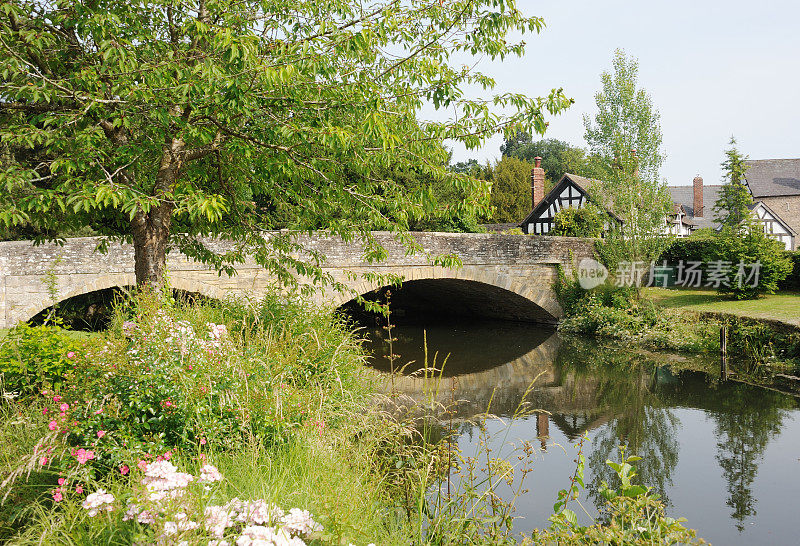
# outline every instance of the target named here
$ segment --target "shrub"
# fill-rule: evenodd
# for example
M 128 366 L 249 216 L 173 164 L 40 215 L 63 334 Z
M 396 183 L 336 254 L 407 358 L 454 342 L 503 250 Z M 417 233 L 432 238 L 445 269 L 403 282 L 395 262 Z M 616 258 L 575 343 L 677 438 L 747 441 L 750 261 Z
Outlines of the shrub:
M 21 323 L 9 331 L 5 338 L 0 341 L 0 374 L 2 374 L 2 389 L 8 392 L 16 392 L 27 395 L 49 387 L 59 388 L 64 378 L 65 373 L 73 368 L 81 353 L 82 343 L 70 332 L 63 329 L 57 325 L 49 325 L 32 327 L 25 323 Z
M 714 256 L 715 260 L 730 264 L 731 270 L 728 276 L 728 282 L 719 286 L 718 291 L 724 294 L 728 294 L 737 299 L 755 298 L 762 294 L 771 294 L 777 291 L 779 283 L 783 281 L 792 271 L 792 263 L 786 256 L 781 243 L 766 236 L 759 227 L 742 232 L 725 228 L 716 241 Z M 760 263 L 760 268 L 757 283 L 748 283 L 747 280 L 737 279 L 738 269 L 738 264 L 746 265 Z
M 792 263 L 792 272 L 782 281 L 778 282 L 779 289 L 784 290 L 800 291 L 800 251 L 794 251 L 790 252 L 788 251 L 784 254 Z
M 560 236 L 597 238 L 601 236 L 604 230 L 604 224 L 609 221 L 608 216 L 592 203 L 588 203 L 583 207 L 579 209 L 570 207 L 564 208 L 557 212 L 554 218 L 554 226 L 550 234 Z

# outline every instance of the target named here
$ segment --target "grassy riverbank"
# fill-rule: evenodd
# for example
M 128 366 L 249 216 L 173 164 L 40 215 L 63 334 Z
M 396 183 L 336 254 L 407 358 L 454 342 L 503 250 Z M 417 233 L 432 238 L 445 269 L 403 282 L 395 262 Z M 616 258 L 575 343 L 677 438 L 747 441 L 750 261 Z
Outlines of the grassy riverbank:
M 22 329 L 5 338 L 0 358 L 7 379 L 24 372 L 26 390 L 0 405 L 0 479 L 5 502 L 0 513 L 0 539 L 10 544 L 143 544 L 170 543 L 247 544 L 259 538 L 279 544 L 512 544 L 523 539 L 513 528 L 513 499 L 503 499 L 493 489 L 527 472 L 515 462 L 490 462 L 487 482 L 474 478 L 474 461 L 455 452 L 442 453 L 446 443 L 428 444 L 413 422 L 399 422 L 376 407 L 364 368 L 364 353 L 353 333 L 329 310 L 268 298 L 256 305 L 215 302 L 181 305 L 143 294 L 118 311 L 108 331 L 79 341 L 60 331 Z M 641 542 L 644 532 L 690 540 L 693 535 L 671 520 L 647 515 L 660 504 L 642 489 L 636 490 L 641 502 L 609 504 L 607 518 L 639 523 L 623 531 L 630 544 Z M 564 502 L 553 516 L 551 530 L 538 534 L 537 543 L 580 543 L 585 532 L 606 533 L 601 522 L 590 531 L 576 524 Z M 427 490 L 449 463 L 460 465 L 465 485 L 432 502 Z
M 781 292 L 777 294 L 763 296 L 753 300 L 733 300 L 708 289 L 647 288 L 642 291 L 645 297 L 660 307 L 703 312 L 716 312 L 758 319 L 774 320 L 800 326 L 800 293 L 792 292 Z

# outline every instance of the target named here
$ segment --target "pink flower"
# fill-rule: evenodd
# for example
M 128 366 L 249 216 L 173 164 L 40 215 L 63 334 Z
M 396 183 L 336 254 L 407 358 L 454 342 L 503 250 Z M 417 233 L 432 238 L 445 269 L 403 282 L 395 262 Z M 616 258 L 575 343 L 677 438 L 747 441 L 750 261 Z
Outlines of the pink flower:
M 59 486 L 63 486 L 65 483 L 66 481 L 64 477 L 58 479 L 58 484 Z
M 200 441 L 200 445 L 206 445 L 206 443 L 207 443 L 205 438 L 201 438 Z
M 60 490 L 61 489 L 56 489 L 52 497 L 53 497 L 54 501 L 56 502 L 60 502 L 63 500 L 63 496 Z
M 48 408 L 44 408 L 42 411 L 43 416 L 44 415 L 48 412 Z
M 57 422 L 54 420 L 49 422 L 48 427 L 50 431 L 56 430 L 58 426 Z
M 191 370 L 193 369 L 192 365 L 188 365 L 188 369 Z
M 53 402 L 57 403 L 61 401 L 62 397 L 58 395 L 54 395 L 56 396 L 53 396 Z
M 102 413 L 102 409 L 99 409 L 94 412 L 93 411 L 94 415 L 100 415 L 98 414 Z
M 62 403 L 60 406 L 60 408 L 61 412 L 65 412 L 68 411 L 69 407 L 70 406 L 66 403 Z
M 106 435 L 106 431 L 105 430 L 101 430 L 97 432 L 97 437 L 100 438 L 101 438 Z
M 73 351 L 69 351 L 66 356 L 71 359 L 75 357 L 75 353 Z
M 47 464 L 48 460 L 49 459 L 45 456 L 42 456 L 39 461 L 41 466 L 45 466 Z
M 95 458 L 93 451 L 89 450 L 85 450 L 84 448 L 79 448 L 75 454 L 77 461 L 82 465 Z
M 126 465 L 122 465 L 119 469 L 122 475 L 126 475 L 128 474 L 130 470 L 128 466 Z
M 147 466 L 147 462 L 143 459 L 140 459 L 137 464 L 137 467 L 141 470 L 145 470 Z
M 83 490 L 82 486 L 78 485 L 79 486 L 76 486 L 75 492 L 78 494 L 82 494 L 84 490 Z

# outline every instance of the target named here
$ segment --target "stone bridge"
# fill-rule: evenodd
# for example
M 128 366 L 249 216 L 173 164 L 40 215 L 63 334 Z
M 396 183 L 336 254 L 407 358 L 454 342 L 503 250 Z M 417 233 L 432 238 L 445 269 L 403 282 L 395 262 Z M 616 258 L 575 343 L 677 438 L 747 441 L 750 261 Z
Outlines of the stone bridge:
M 578 259 L 594 256 L 593 240 L 545 236 L 527 236 L 490 234 L 414 233 L 414 238 L 427 252 L 409 255 L 405 247 L 389 233 L 376 233 L 375 238 L 389 251 L 386 261 L 370 264 L 363 261 L 362 247 L 320 234 L 302 240 L 305 247 L 321 252 L 326 258 L 324 269 L 360 296 L 381 287 L 377 282 L 365 280 L 364 273 L 394 274 L 403 276 L 403 291 L 408 304 L 423 303 L 430 307 L 494 318 L 547 323 L 555 322 L 563 313 L 551 288 L 559 265 L 570 271 Z M 0 328 L 10 327 L 19 322 L 28 320 L 55 303 L 90 292 L 135 284 L 132 245 L 112 244 L 105 255 L 94 251 L 100 239 L 92 238 L 67 239 L 63 246 L 52 244 L 34 246 L 28 241 L 0 242 Z M 168 256 L 169 279 L 173 288 L 220 299 L 230 295 L 258 298 L 275 285 L 269 273 L 250 259 L 237 266 L 237 275 L 223 275 L 176 252 Z M 317 304 L 341 305 L 353 298 L 353 293 L 335 292 L 327 289 L 318 291 L 314 297 Z M 430 256 L 457 255 L 463 263 L 461 267 L 448 268 L 432 265 Z M 48 290 L 47 277 L 55 280 L 56 298 Z M 218 241 L 208 245 L 223 252 L 228 244 Z

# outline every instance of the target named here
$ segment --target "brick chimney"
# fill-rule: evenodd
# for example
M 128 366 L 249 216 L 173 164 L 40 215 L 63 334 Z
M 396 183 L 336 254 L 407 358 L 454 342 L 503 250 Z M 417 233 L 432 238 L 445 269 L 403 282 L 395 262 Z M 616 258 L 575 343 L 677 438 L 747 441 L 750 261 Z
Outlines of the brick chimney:
M 532 208 L 534 208 L 544 199 L 544 190 L 545 172 L 541 165 L 542 158 L 538 156 L 534 158 L 534 167 L 531 173 L 531 175 Z
M 703 178 L 698 174 L 693 180 L 693 201 L 694 217 L 704 217 L 703 186 Z

